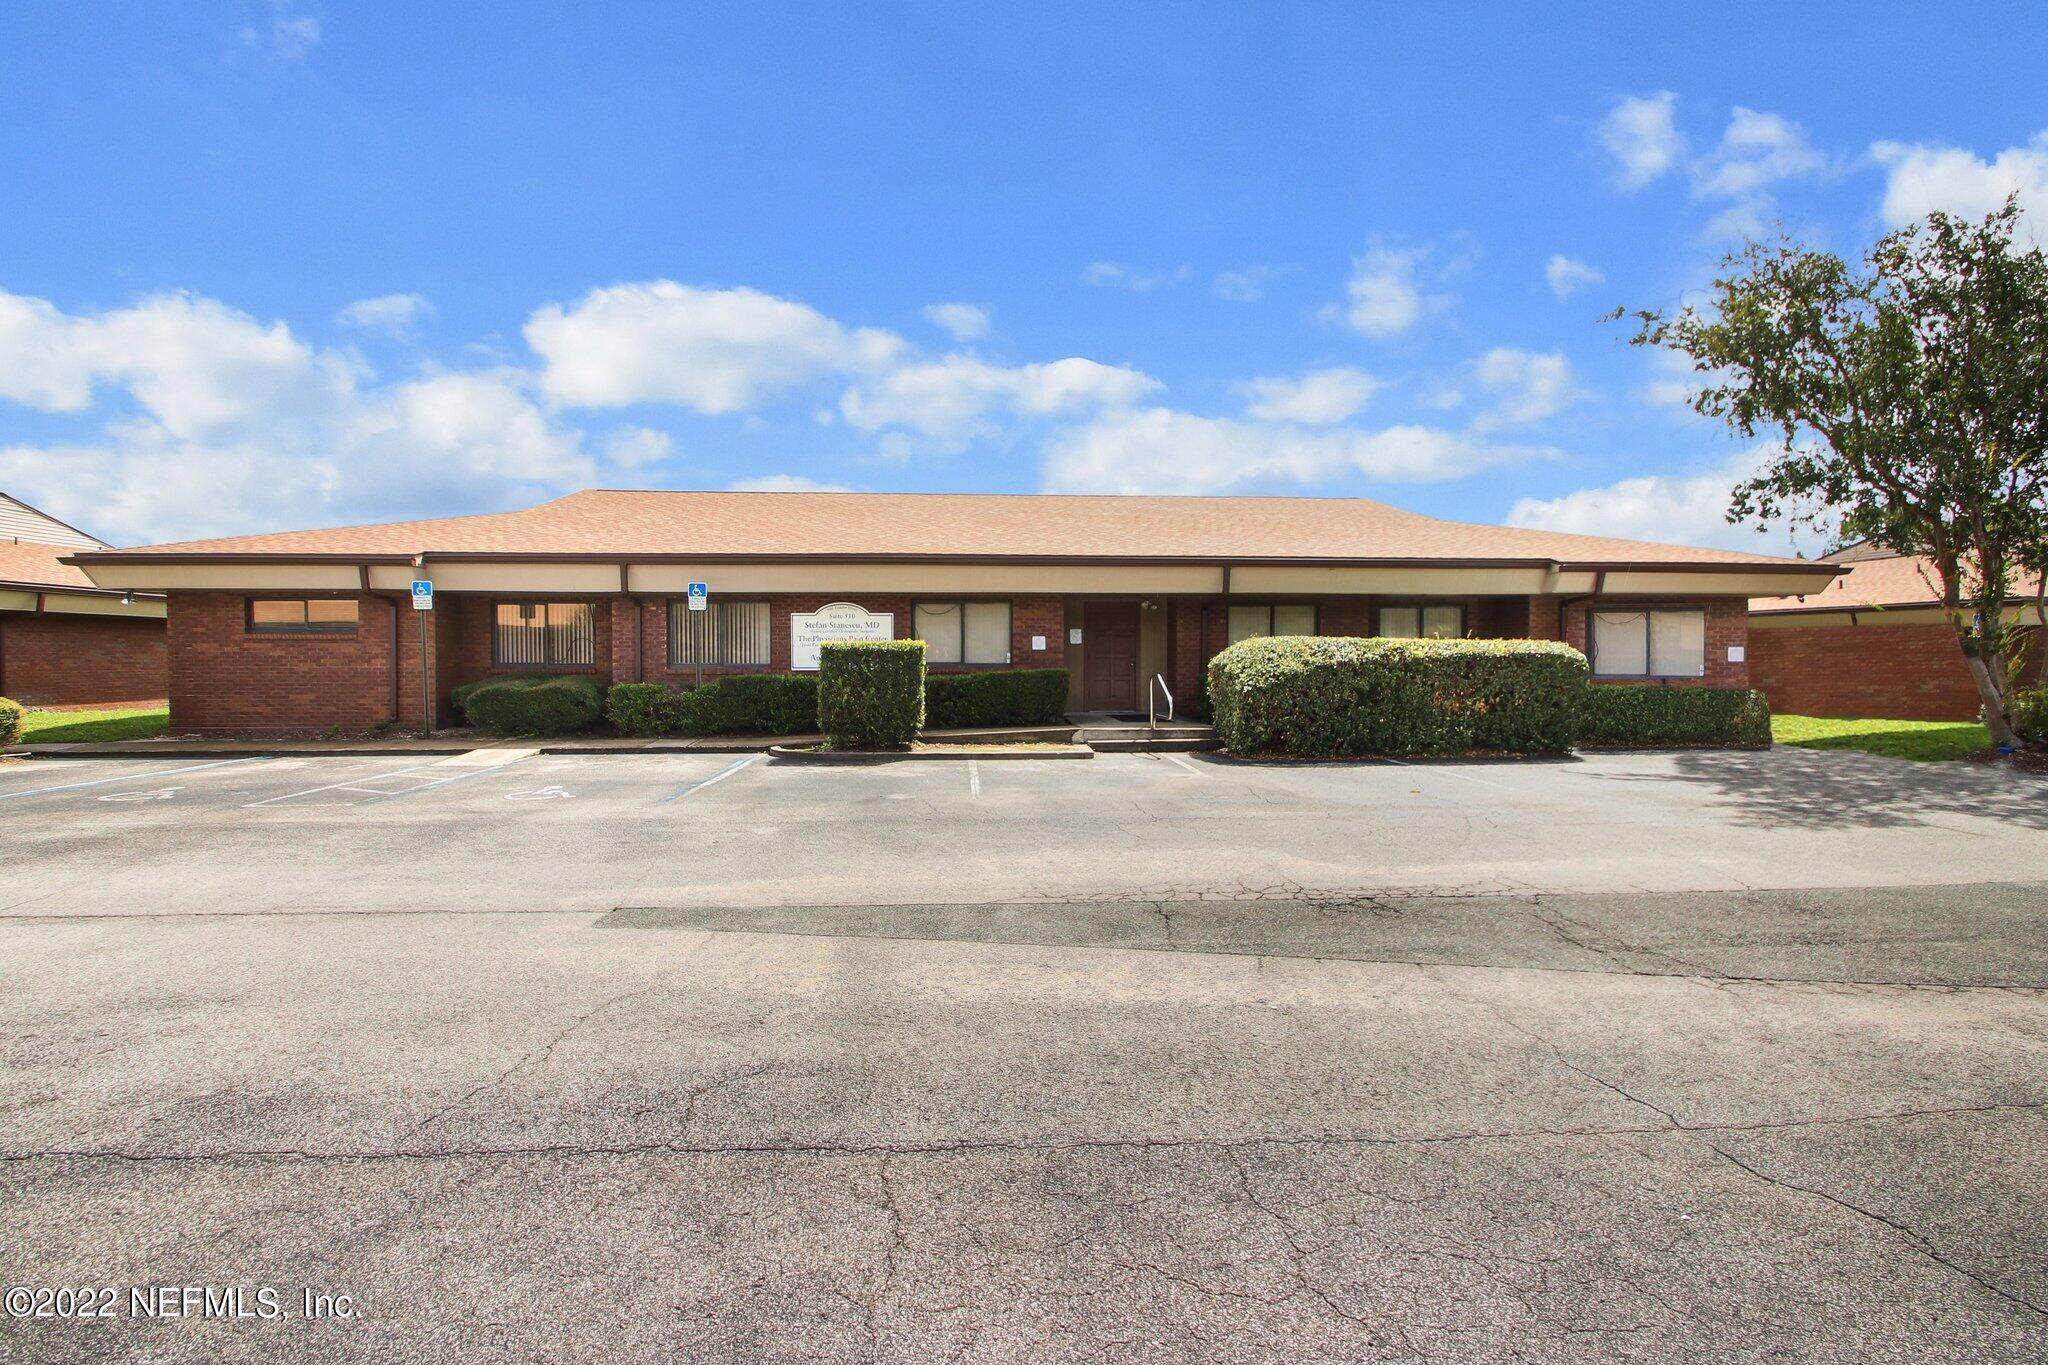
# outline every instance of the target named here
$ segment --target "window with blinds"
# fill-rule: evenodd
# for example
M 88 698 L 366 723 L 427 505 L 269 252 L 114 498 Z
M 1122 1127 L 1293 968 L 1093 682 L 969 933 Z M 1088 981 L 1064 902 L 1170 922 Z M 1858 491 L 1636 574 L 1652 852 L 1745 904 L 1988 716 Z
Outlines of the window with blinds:
M 595 606 L 591 603 L 539 602 L 502 602 L 496 605 L 491 659 L 496 666 L 593 666 L 596 661 Z
M 703 610 L 689 611 L 687 599 L 671 600 L 669 608 L 669 661 L 672 666 L 697 665 L 737 667 L 767 667 L 771 661 L 770 608 L 766 601 L 709 601 Z
M 1463 637 L 1463 607 L 1456 604 L 1381 606 L 1378 613 L 1378 635 L 1383 638 L 1404 638 L 1457 639 Z
M 928 664 L 1008 664 L 1011 660 L 1011 607 L 1008 601 L 982 601 L 974 602 L 919 602 L 913 608 L 913 636 L 926 642 Z
M 1705 670 L 1705 614 L 1703 610 L 1665 610 L 1603 611 L 1593 613 L 1591 624 L 1592 672 L 1597 677 L 1701 677 Z

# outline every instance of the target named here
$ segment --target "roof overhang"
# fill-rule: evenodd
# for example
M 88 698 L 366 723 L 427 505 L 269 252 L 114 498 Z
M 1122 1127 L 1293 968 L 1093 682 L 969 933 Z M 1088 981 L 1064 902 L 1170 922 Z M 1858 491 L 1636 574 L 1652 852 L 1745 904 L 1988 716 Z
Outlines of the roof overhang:
M 1836 564 L 1736 563 L 1565 562 L 1538 558 L 1488 559 L 1312 557 L 1172 558 L 1089 556 L 946 556 L 816 554 L 793 556 L 503 554 L 469 552 L 362 555 L 319 555 L 256 553 L 168 555 L 82 552 L 65 560 L 82 568 L 102 590 L 208 591 L 213 590 L 405 591 L 413 577 L 429 577 L 446 592 L 680 593 L 690 581 L 708 581 L 722 592 L 862 591 L 1135 592 L 1167 594 L 1422 593 L 1477 596 L 1543 594 L 1781 596 L 1816 591 L 1845 570 Z

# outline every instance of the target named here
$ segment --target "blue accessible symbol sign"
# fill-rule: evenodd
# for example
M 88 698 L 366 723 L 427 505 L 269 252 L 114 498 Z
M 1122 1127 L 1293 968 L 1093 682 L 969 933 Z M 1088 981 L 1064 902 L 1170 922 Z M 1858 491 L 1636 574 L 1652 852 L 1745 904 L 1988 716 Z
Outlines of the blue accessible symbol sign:
M 433 583 L 428 580 L 413 580 L 411 584 L 411 598 L 413 607 L 417 610 L 431 610 L 433 606 Z
M 687 585 L 688 604 L 689 610 L 700 611 L 707 609 L 708 595 L 708 584 L 701 582 L 693 582 Z

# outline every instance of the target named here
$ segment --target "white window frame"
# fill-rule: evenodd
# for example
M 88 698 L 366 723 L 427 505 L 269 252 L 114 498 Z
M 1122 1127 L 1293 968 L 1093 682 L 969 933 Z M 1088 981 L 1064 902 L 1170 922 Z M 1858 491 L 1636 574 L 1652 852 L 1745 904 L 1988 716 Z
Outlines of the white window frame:
M 1592 677 L 1602 679 L 1623 679 L 1638 678 L 1648 680 L 1705 678 L 1707 669 L 1708 655 L 1705 607 L 1651 607 L 1611 606 L 1590 608 L 1587 615 L 1587 641 Z M 1700 666 L 1697 672 L 1657 672 L 1654 654 L 1654 617 L 1661 615 L 1684 615 L 1700 617 Z M 1614 671 L 1604 666 L 1600 657 L 1600 616 L 1640 616 L 1642 621 L 1644 665 L 1641 671 Z
M 930 661 L 937 667 L 1003 668 L 1011 666 L 1014 658 L 1014 605 L 1011 600 L 998 598 L 966 598 L 962 599 L 916 599 L 911 605 L 911 629 L 915 638 L 924 639 L 929 647 L 932 642 L 920 633 L 919 613 L 933 609 L 953 609 L 957 630 L 957 659 L 942 662 Z M 967 654 L 967 609 L 971 606 L 1000 606 L 1004 613 L 1003 647 L 1001 659 L 968 659 Z
M 1412 600 L 1382 603 L 1375 608 L 1376 638 L 1415 639 L 1463 639 L 1467 628 L 1467 615 L 1465 603 L 1461 601 L 1443 601 Z M 1458 625 L 1452 634 L 1441 636 L 1430 636 L 1425 633 L 1426 614 L 1431 610 L 1456 612 Z M 1386 634 L 1385 615 L 1391 611 L 1414 612 L 1416 620 L 1416 630 L 1413 635 L 1391 636 Z

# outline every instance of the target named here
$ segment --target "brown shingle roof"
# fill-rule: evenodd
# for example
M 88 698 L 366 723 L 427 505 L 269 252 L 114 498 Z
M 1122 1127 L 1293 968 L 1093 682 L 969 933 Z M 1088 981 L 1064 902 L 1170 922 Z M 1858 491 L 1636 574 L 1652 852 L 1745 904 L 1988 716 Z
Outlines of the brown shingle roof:
M 616 557 L 1073 558 L 1095 560 L 1501 560 L 1694 566 L 1820 566 L 1770 556 L 1439 520 L 1364 499 L 1315 498 L 614 491 L 591 489 L 520 511 L 455 518 L 193 541 L 89 554 L 88 559 L 136 556 L 409 556 L 413 553 Z
M 1849 571 L 1825 586 L 1800 596 L 1751 599 L 1750 610 L 1753 615 L 1789 612 L 1936 606 L 1940 604 L 1939 578 L 1928 558 L 1885 552 L 1876 556 L 1861 553 L 1844 561 Z M 2014 590 L 2016 596 L 2031 597 L 2037 589 L 2033 578 L 2019 575 Z
M 99 591 L 81 569 L 61 562 L 62 557 L 79 553 L 79 547 L 50 545 L 24 541 L 0 540 L 0 584 L 17 584 L 43 588 L 93 592 Z

